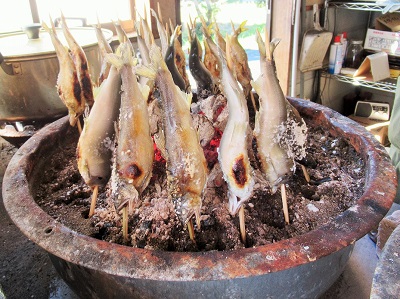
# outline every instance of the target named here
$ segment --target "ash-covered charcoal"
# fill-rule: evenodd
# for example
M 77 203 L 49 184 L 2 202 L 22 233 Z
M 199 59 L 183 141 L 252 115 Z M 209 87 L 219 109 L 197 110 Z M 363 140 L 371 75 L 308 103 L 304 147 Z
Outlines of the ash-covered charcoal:
M 339 177 L 341 178 L 314 185 L 306 183 L 301 170 L 297 170 L 293 178 L 286 183 L 287 188 L 290 223 L 285 225 L 283 216 L 279 189 L 275 194 L 271 194 L 269 187 L 256 182 L 254 195 L 245 206 L 247 246 L 259 246 L 302 234 L 321 225 L 347 208 L 362 195 L 364 184 L 364 163 L 360 156 L 346 143 L 341 143 L 338 157 L 341 167 L 332 164 L 331 153 L 322 149 L 319 144 L 323 138 L 324 143 L 330 144 L 336 139 L 318 128 L 314 128 L 308 124 L 309 128 L 307 143 L 307 151 L 312 153 L 314 167 L 308 168 L 311 179 L 316 181 L 328 177 Z M 135 210 L 133 218 L 129 222 L 129 245 L 148 249 L 173 251 L 186 250 L 198 251 L 219 250 L 229 250 L 245 247 L 240 240 L 238 219 L 228 213 L 226 193 L 227 187 L 218 163 L 212 168 L 204 193 L 200 230 L 195 226 L 196 248 L 190 239 L 186 230 L 176 216 L 171 201 L 169 201 L 166 186 L 165 163 L 154 162 L 153 177 L 143 195 L 143 203 Z M 87 219 L 88 207 L 90 203 L 90 190 L 84 183 L 82 179 L 68 187 L 64 187 L 56 192 L 51 191 L 55 184 L 61 185 L 71 177 L 75 176 L 78 172 L 74 157 L 75 151 L 74 144 L 72 143 L 51 157 L 41 182 L 37 183 L 36 201 L 49 214 L 62 223 L 80 233 L 99 238 L 105 241 L 123 244 L 121 228 L 121 215 L 117 214 L 113 205 L 108 204 L 108 186 L 100 191 L 96 212 L 92 219 Z M 83 197 L 71 202 L 60 200 L 72 190 Z M 51 167 L 55 164 L 59 165 L 56 170 Z M 341 155 L 342 152 L 351 154 Z

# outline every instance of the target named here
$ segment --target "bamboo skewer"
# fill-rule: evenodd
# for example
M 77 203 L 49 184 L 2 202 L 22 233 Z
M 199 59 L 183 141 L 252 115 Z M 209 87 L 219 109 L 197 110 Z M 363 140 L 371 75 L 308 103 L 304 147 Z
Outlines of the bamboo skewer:
M 306 168 L 304 165 L 301 165 L 301 166 L 303 173 L 304 176 L 308 184 L 310 181 L 310 177 Z
M 246 243 L 246 236 L 245 225 L 245 221 L 244 206 L 242 205 L 239 210 L 239 223 L 240 227 L 241 239 L 244 244 Z
M 122 214 L 123 218 L 122 221 L 122 225 L 123 239 L 126 244 L 128 241 L 128 210 L 127 206 L 124 206 L 122 209 Z
M 195 242 L 194 230 L 194 226 L 191 217 L 187 223 L 187 226 L 189 234 L 191 240 Z
M 285 184 L 281 184 L 281 193 L 283 208 L 284 215 L 285 221 L 288 225 L 289 223 L 289 217 L 287 201 L 286 189 Z
M 94 214 L 96 204 L 98 195 L 98 188 L 100 187 L 96 186 L 95 186 L 93 190 L 91 201 L 90 211 L 89 212 L 89 218 L 93 216 Z
M 83 133 L 82 132 L 82 126 L 80 121 L 78 118 L 77 122 L 77 126 L 79 134 Z

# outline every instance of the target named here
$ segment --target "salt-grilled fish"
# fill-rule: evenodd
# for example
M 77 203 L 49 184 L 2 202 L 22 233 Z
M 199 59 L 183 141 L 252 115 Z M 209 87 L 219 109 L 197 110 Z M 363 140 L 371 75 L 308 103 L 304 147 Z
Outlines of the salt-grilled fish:
M 86 55 L 82 48 L 77 42 L 71 33 L 66 22 L 65 18 L 63 14 L 61 14 L 62 24 L 62 28 L 64 35 L 66 39 L 71 52 L 72 57 L 75 65 L 78 77 L 79 82 L 81 86 L 82 91 L 82 95 L 86 104 L 90 107 L 92 106 L 94 101 L 93 88 L 89 70 L 89 67 Z
M 67 48 L 61 42 L 58 37 L 53 21 L 50 19 L 52 28 L 49 28 L 43 21 L 42 25 L 45 30 L 49 33 L 59 62 L 60 69 L 57 78 L 57 91 L 60 98 L 67 108 L 69 116 L 69 122 L 71 126 L 75 126 L 79 117 L 85 112 L 85 102 L 82 96 L 82 92 L 74 62 Z
M 137 82 L 136 75 L 133 71 L 134 62 L 128 41 L 120 45 L 121 57 L 113 56 L 117 59 L 112 60 L 113 64 L 123 64 L 121 71 L 122 84 L 121 93 L 121 105 L 118 129 L 118 145 L 116 149 L 115 162 L 115 186 L 113 190 L 114 196 L 114 201 L 118 210 L 127 205 L 129 208 L 129 214 L 133 214 L 133 209 L 137 207 L 139 203 L 139 196 L 147 186 L 151 177 L 154 154 L 153 143 L 150 133 L 148 112 L 147 107 L 147 99 L 149 92 L 149 87 L 146 85 L 142 86 Z
M 221 80 L 222 92 L 226 97 L 228 102 L 229 114 L 227 123 L 221 139 L 220 146 L 218 150 L 218 157 L 224 178 L 228 185 L 229 211 L 232 215 L 236 214 L 241 206 L 251 197 L 254 185 L 254 181 L 247 150 L 249 127 L 249 115 L 245 97 L 238 83 L 234 77 L 230 68 L 224 58 L 222 58 Z
M 226 46 L 229 47 L 229 52 L 231 57 L 229 58 L 232 62 L 232 68 L 235 75 L 237 79 L 242 86 L 244 91 L 245 96 L 248 97 L 250 94 L 252 87 L 250 83 L 252 79 L 251 71 L 248 62 L 248 58 L 246 52 L 238 40 L 239 35 L 246 30 L 245 25 L 246 21 L 241 23 L 237 29 L 235 29 L 232 23 L 233 34 L 227 37 Z M 228 48 L 225 52 L 228 53 Z
M 307 128 L 304 122 L 300 117 L 296 109 L 292 107 L 285 97 L 277 79 L 275 64 L 273 58 L 273 52 L 280 40 L 275 39 L 270 42 L 266 41 L 268 46 L 267 48 L 258 31 L 257 40 L 260 53 L 260 67 L 261 73 L 258 80 L 250 82 L 259 96 L 260 107 L 256 115 L 256 122 L 254 132 L 257 144 L 257 151 L 262 170 L 274 191 L 282 182 L 286 175 L 294 171 L 294 159 L 302 159 L 305 155 L 305 145 Z
M 77 151 L 78 169 L 86 184 L 91 187 L 100 186 L 104 186 L 108 181 L 111 175 L 112 155 L 114 146 L 115 128 L 115 124 L 118 120 L 120 105 L 120 100 L 121 78 L 119 70 L 114 66 L 112 66 L 108 77 L 103 83 L 96 97 L 96 100 L 89 115 L 85 120 L 84 127 L 78 142 Z
M 152 60 L 151 69 L 140 67 L 137 70 L 138 73 L 154 78 L 156 85 L 160 92 L 162 102 L 164 127 L 167 156 L 167 173 L 168 189 L 175 208 L 176 213 L 182 223 L 187 223 L 195 215 L 197 224 L 200 228 L 200 212 L 202 204 L 202 193 L 206 183 L 208 170 L 206 161 L 202 147 L 200 145 L 197 133 L 193 125 L 189 107 L 190 100 L 188 100 L 192 95 L 181 91 L 174 83 L 171 74 L 162 58 L 161 51 L 158 46 L 153 45 L 150 50 L 150 56 Z

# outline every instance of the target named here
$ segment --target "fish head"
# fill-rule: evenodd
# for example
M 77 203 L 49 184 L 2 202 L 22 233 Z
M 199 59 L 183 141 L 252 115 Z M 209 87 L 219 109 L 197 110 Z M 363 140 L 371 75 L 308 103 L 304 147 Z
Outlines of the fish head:
M 134 210 L 138 204 L 139 198 L 139 194 L 137 190 L 134 186 L 131 181 L 124 179 L 123 179 L 118 180 L 118 181 L 114 191 L 113 194 L 112 198 L 115 206 L 118 211 L 122 209 L 123 207 L 128 206 L 128 214 L 131 215 L 133 214 Z
M 186 225 L 194 214 L 196 218 L 196 224 L 200 229 L 200 212 L 202 203 L 201 196 L 192 192 L 188 192 L 183 195 L 176 197 L 173 200 L 175 212 L 182 223 Z

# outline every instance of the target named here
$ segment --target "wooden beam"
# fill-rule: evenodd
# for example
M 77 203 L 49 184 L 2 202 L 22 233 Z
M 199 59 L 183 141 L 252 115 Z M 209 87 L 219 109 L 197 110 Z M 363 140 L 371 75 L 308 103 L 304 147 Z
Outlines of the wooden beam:
M 271 34 L 271 38 L 278 38 L 282 40 L 274 52 L 274 56 L 276 64 L 278 78 L 282 89 L 285 95 L 289 95 L 290 79 L 290 71 L 292 51 L 292 16 L 293 18 L 292 12 L 294 11 L 295 1 L 291 0 L 273 0 L 272 7 Z

